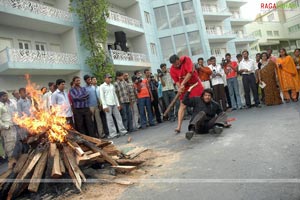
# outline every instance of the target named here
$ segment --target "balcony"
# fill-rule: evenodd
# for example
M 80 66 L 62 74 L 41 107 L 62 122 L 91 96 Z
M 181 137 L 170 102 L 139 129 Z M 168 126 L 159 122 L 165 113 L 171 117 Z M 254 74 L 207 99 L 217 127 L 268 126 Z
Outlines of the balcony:
M 203 16 L 205 21 L 223 21 L 225 19 L 230 17 L 231 15 L 227 8 L 223 8 L 223 9 L 217 6 L 208 6 L 203 5 L 202 8 Z
M 151 66 L 151 65 L 146 55 L 144 54 L 131 52 L 127 52 L 116 50 L 110 50 L 110 53 L 112 61 L 115 66 L 115 67 L 124 69 L 124 67 L 128 70 L 130 71 L 135 70 L 138 68 L 142 68 L 145 67 L 147 68 Z
M 238 33 L 237 36 L 237 37 L 234 41 L 237 45 L 246 44 L 253 42 L 257 40 L 253 35 L 247 35 L 242 33 Z
M 41 74 L 54 75 L 64 75 L 73 73 L 79 71 L 80 69 L 78 58 L 76 54 L 63 53 L 57 52 L 42 51 L 32 50 L 14 49 L 6 48 L 0 52 L 0 73 L 7 75 L 13 75 L 29 73 L 35 75 Z
M 222 42 L 226 42 L 231 40 L 237 37 L 236 36 L 232 31 L 227 31 L 227 32 L 222 30 L 222 29 L 215 30 L 209 29 L 208 31 L 207 29 L 208 38 L 209 42 L 215 43 Z
M 227 6 L 233 8 L 239 8 L 244 5 L 248 3 L 247 2 L 246 0 L 226 0 Z
M 110 11 L 109 12 L 109 16 L 107 19 L 108 26 L 107 27 L 110 33 L 111 32 L 116 32 L 121 30 L 125 32 L 127 37 L 135 37 L 139 35 L 144 33 L 144 31 L 141 23 L 139 20 L 128 17 L 124 15 L 122 15 L 116 12 Z
M 240 14 L 237 12 L 233 12 L 231 17 L 231 24 L 234 26 L 243 26 L 247 24 L 252 22 L 252 20 L 241 18 Z
M 53 33 L 62 33 L 67 30 L 69 30 L 72 25 L 73 27 L 73 19 L 72 14 L 66 11 L 62 10 L 52 7 L 40 4 L 32 1 L 24 0 L 0 0 L 0 24 L 19 27 L 29 29 Z

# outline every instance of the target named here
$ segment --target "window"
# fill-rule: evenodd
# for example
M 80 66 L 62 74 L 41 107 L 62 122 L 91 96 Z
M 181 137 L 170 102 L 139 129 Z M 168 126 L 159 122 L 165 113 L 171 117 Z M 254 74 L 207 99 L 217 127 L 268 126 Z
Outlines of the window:
M 211 54 L 217 57 L 220 57 L 225 55 L 227 51 L 226 48 L 212 48 L 211 50 Z
M 186 39 L 185 34 L 177 34 L 179 35 L 175 35 L 174 38 L 176 49 L 176 51 L 179 56 L 188 55 L 189 55 L 189 53 Z
M 193 31 L 195 32 L 189 32 L 187 33 L 190 46 L 192 56 L 202 54 L 203 52 L 202 48 L 201 47 L 200 36 L 198 31 Z
M 29 50 L 30 48 L 30 41 L 27 41 L 19 40 L 19 49 L 25 49 Z
M 273 31 L 274 36 L 279 36 L 279 31 Z
M 273 32 L 271 31 L 267 31 L 267 36 L 273 36 Z
M 146 23 L 151 24 L 150 16 L 149 12 L 144 11 L 144 14 Z
M 183 12 L 185 25 L 193 24 L 196 23 L 196 19 L 195 12 L 193 6 L 193 2 L 191 1 L 186 1 L 188 2 L 183 2 L 182 4 L 182 8 Z
M 275 17 L 274 18 L 274 13 L 271 13 L 271 14 L 267 16 L 269 22 L 272 21 L 274 21 Z
M 154 11 L 157 27 L 158 30 L 162 30 L 167 29 L 169 28 L 169 24 L 168 23 L 166 11 L 165 7 L 158 7 L 160 8 L 155 8 Z
M 169 20 L 171 24 L 171 27 L 178 27 L 183 25 L 182 18 L 181 19 L 181 14 L 179 6 L 179 4 L 171 4 L 173 5 L 168 5 Z
M 46 51 L 46 43 L 44 43 L 36 42 L 35 46 L 36 50 L 41 51 Z
M 297 24 L 288 28 L 290 34 L 291 33 L 292 33 L 300 31 L 300 24 Z
M 12 39 L 4 38 L 0 38 L 0 51 L 1 51 L 6 48 L 11 48 L 12 46 Z
M 150 43 L 151 52 L 153 55 L 157 55 L 156 48 L 156 47 L 155 43 Z
M 174 54 L 173 45 L 172 46 L 172 41 L 171 37 L 163 37 L 165 38 L 160 38 L 160 43 L 163 56 L 164 59 L 167 60 L 168 60 L 171 55 Z
M 252 33 L 254 37 L 262 37 L 262 35 L 261 30 L 256 30 L 258 31 L 255 31 Z

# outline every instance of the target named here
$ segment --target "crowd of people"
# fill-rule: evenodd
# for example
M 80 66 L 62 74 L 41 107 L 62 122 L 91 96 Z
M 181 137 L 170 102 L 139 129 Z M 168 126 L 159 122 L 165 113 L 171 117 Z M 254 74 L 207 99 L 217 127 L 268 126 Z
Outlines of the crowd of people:
M 282 103 L 281 92 L 285 102 L 298 101 L 300 86 L 300 49 L 295 49 L 293 57 L 289 56 L 285 49 L 281 49 L 278 59 L 272 54 L 272 50 L 257 54 L 255 59 L 249 58 L 249 54 L 246 50 L 236 56 L 237 61 L 233 61 L 229 52 L 219 65 L 213 56 L 207 59 L 206 66 L 203 58 L 199 58 L 195 65 L 188 56 L 179 57 L 175 54 L 169 58 L 172 65 L 168 70 L 167 65 L 162 63 L 154 76 L 148 68 L 143 71 L 135 71 L 132 77 L 127 73 L 116 71 L 114 82 L 112 74 L 105 74 L 104 81 L 100 86 L 97 82 L 97 78 L 89 75 L 82 77 L 85 83 L 81 84 L 81 77 L 75 76 L 70 84 L 70 90 L 66 92 L 66 80 L 60 79 L 49 83 L 48 88 L 42 87 L 41 92 L 43 103 L 43 109 L 50 112 L 53 107 L 61 107 L 56 114 L 66 118 L 67 123 L 80 132 L 93 137 L 113 139 L 150 126 L 154 126 L 165 121 L 178 122 L 175 132 L 180 134 L 183 119 L 189 115 L 192 115 L 186 138 L 190 140 L 194 133 L 214 132 L 219 133 L 223 127 L 229 127 L 225 112 L 254 107 L 261 107 L 261 104 L 270 105 L 277 105 Z M 16 112 L 20 117 L 26 115 L 30 116 L 33 104 L 31 96 L 25 88 L 21 88 L 12 92 L 13 98 L 8 98 L 8 94 L 5 90 L 0 92 L 0 122 L 1 138 L 7 158 L 14 158 L 17 152 L 26 150 L 26 146 L 16 151 L 17 142 L 22 141 L 26 136 L 26 131 L 18 127 L 13 121 L 13 117 Z M 171 107 L 166 115 L 162 115 L 173 100 L 178 97 L 174 107 Z

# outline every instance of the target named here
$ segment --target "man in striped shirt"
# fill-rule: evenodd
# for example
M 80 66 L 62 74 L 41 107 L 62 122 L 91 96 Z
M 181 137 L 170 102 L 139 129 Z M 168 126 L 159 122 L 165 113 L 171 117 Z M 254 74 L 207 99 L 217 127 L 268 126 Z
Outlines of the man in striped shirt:
M 97 137 L 96 136 L 93 130 L 94 130 L 91 116 L 92 116 L 91 112 L 88 105 L 88 101 L 89 95 L 86 89 L 86 88 L 80 86 L 81 82 L 80 78 L 77 76 L 73 77 L 74 86 L 70 91 L 70 95 L 72 99 L 73 105 L 74 118 L 75 120 L 77 130 L 82 133 L 93 137 Z

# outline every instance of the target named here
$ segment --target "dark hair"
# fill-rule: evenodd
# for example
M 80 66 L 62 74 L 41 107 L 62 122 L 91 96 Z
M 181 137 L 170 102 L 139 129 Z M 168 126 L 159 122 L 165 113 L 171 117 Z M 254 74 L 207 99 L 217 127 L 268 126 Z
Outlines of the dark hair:
M 83 79 L 86 81 L 87 79 L 91 78 L 90 75 L 84 75 Z
M 57 79 L 56 82 L 56 86 L 58 86 L 62 83 L 65 83 L 65 80 L 61 79 Z
M 53 82 L 49 82 L 48 85 L 48 87 L 50 87 L 56 84 Z
M 0 92 L 0 97 L 3 97 L 1 96 L 7 95 L 7 92 L 3 91 Z
M 297 47 L 294 51 L 294 54 L 297 50 L 300 51 L 299 47 L 298 49 Z
M 199 62 L 200 60 L 204 61 L 204 60 L 201 56 L 200 59 L 199 57 L 197 61 Z
M 44 89 L 48 89 L 46 87 L 42 87 L 41 90 L 42 91 Z M 11 93 L 14 94 L 14 92 Z
M 116 73 L 116 77 L 118 77 L 123 76 L 123 72 L 117 71 Z
M 270 48 L 269 48 L 266 50 L 271 52 L 269 53 L 272 53 L 274 51 Z
M 26 92 L 26 89 L 24 88 L 20 88 L 19 91 L 19 93 L 22 91 Z
M 74 82 L 75 81 L 71 81 L 70 84 L 71 88 L 73 86 Z
M 207 62 L 212 61 L 209 59 L 211 58 L 207 59 Z
M 145 74 L 147 71 L 151 71 L 149 69 L 145 69 L 144 72 Z
M 97 78 L 95 76 L 91 76 L 91 79 Z
M 243 50 L 242 53 L 243 55 L 244 51 L 245 53 L 246 51 L 248 56 L 249 54 L 248 50 Z
M 80 79 L 80 77 L 76 76 L 74 76 L 72 80 L 72 82 L 75 82 L 76 79 Z
M 288 55 L 286 49 L 285 48 L 281 48 L 280 51 L 284 51 L 285 52 L 285 56 L 287 56 Z M 280 56 L 281 58 L 281 55 Z
M 225 56 L 225 57 L 230 56 L 231 58 L 231 54 L 230 53 L 226 53 Z
M 259 55 L 261 56 L 261 53 L 256 53 L 256 56 Z
M 236 58 L 238 58 L 242 57 L 242 54 L 238 54 L 237 53 Z
M 269 56 L 267 52 L 263 52 L 259 55 L 261 55 L 261 59 L 263 55 L 266 55 L 267 59 L 269 59 Z
M 135 72 L 134 70 L 134 75 L 136 75 L 141 71 L 137 70 Z
M 174 54 L 175 55 L 170 56 L 169 60 L 171 64 L 174 64 L 178 59 L 179 61 L 179 59 L 178 55 Z
M 167 65 L 164 63 L 163 62 L 160 66 L 161 69 L 165 66 Z
M 210 57 L 210 62 L 211 60 L 215 60 L 217 59 L 213 56 Z
M 213 98 L 213 93 L 212 89 L 208 88 L 204 90 L 201 96 L 202 97 L 203 97 L 205 93 L 209 93 Z

